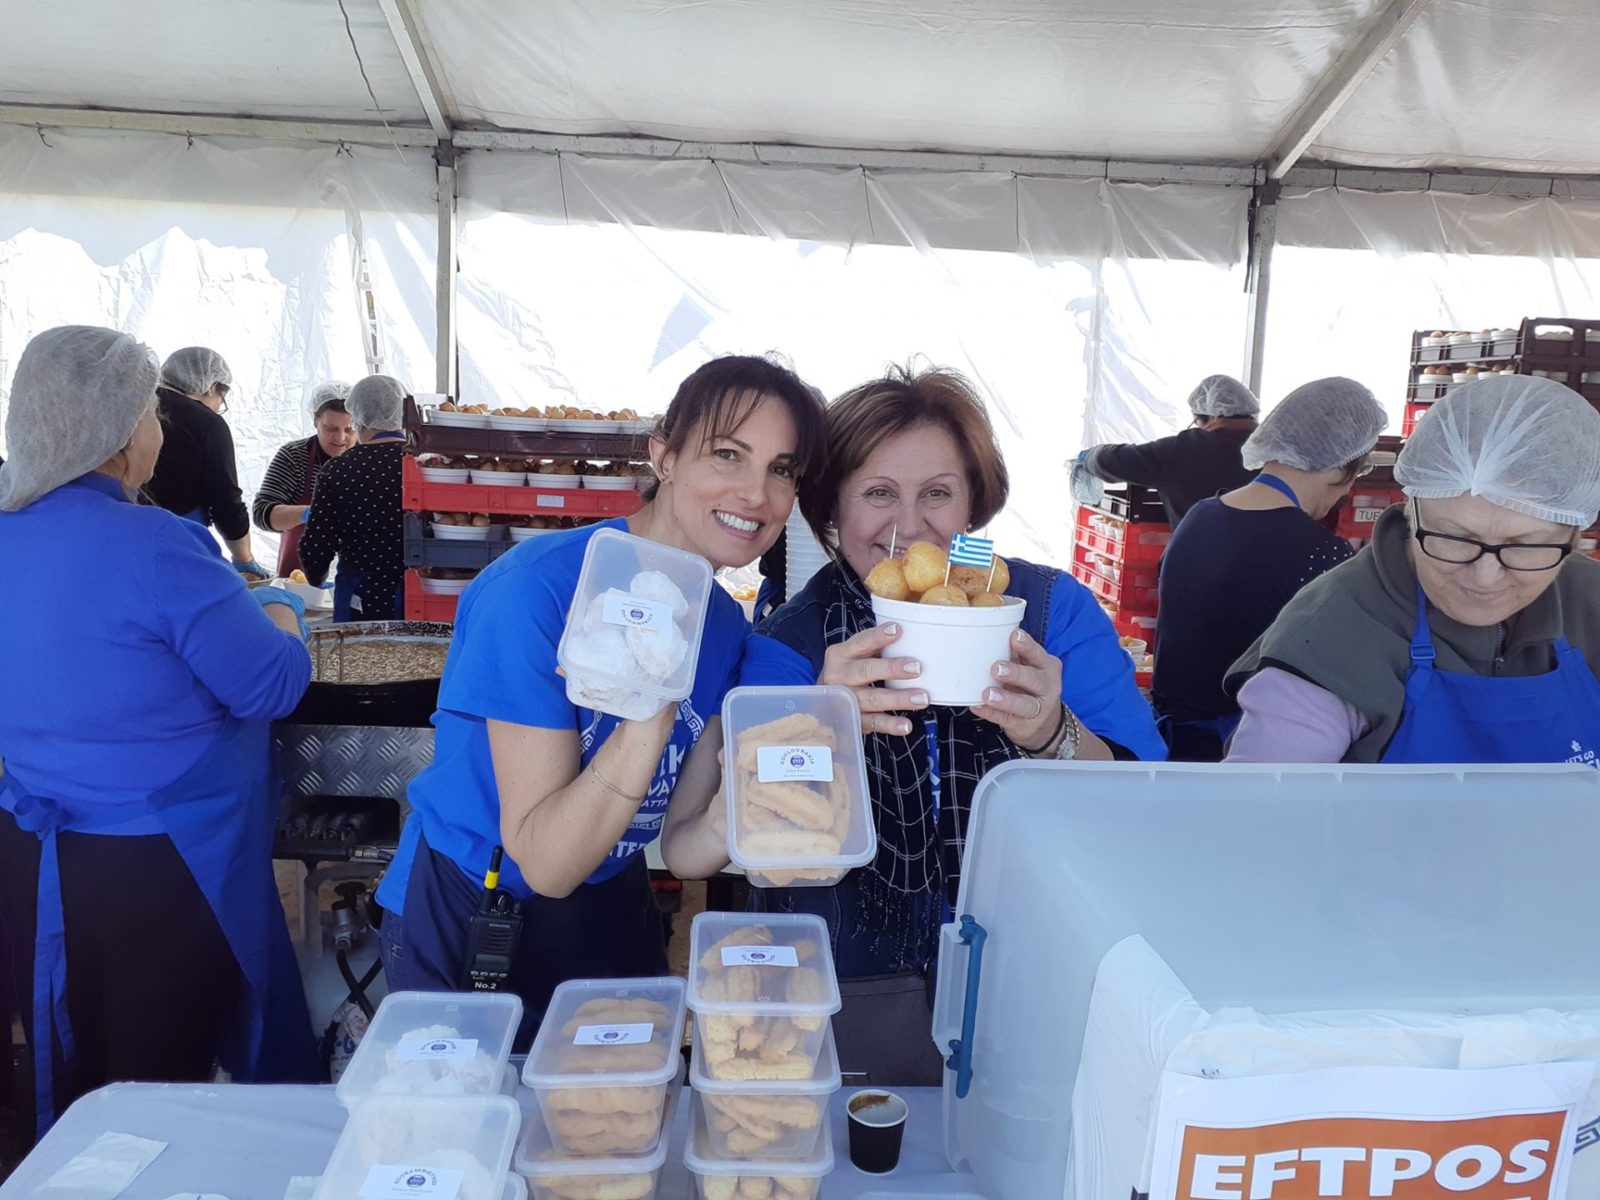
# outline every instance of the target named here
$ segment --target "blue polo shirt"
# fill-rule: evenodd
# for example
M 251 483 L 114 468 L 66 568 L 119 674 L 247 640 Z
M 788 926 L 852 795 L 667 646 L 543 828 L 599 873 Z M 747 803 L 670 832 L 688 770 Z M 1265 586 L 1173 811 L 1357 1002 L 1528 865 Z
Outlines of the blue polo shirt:
M 535 538 L 503 555 L 481 573 L 464 592 L 458 607 L 455 632 L 441 684 L 433 764 L 412 782 L 408 796 L 412 811 L 394 862 L 379 888 L 378 901 L 392 912 L 403 913 L 405 888 L 422 834 L 430 846 L 475 879 L 482 876 L 500 839 L 500 807 L 487 731 L 489 719 L 538 728 L 574 730 L 580 739 L 582 765 L 586 765 L 620 721 L 575 705 L 567 699 L 565 680 L 556 674 L 557 652 L 590 537 L 602 527 L 626 531 L 626 521 L 620 518 L 576 530 Z M 610 879 L 655 840 L 684 760 L 734 683 L 748 625 L 737 603 L 721 587 L 713 587 L 691 696 L 682 703 L 649 792 L 627 832 L 586 882 Z M 533 895 L 514 862 L 504 859 L 500 885 L 520 896 Z
M 279 718 L 291 712 L 310 683 L 310 657 L 299 637 L 280 630 L 249 596 L 243 578 L 223 561 L 208 530 L 159 508 L 132 504 L 111 478 L 91 473 L 62 486 L 17 512 L 0 513 L 0 757 L 25 790 L 112 820 L 96 832 L 131 834 L 159 832 L 162 823 L 154 817 L 115 823 L 114 809 L 136 803 L 182 776 L 211 746 L 229 715 L 242 719 Z

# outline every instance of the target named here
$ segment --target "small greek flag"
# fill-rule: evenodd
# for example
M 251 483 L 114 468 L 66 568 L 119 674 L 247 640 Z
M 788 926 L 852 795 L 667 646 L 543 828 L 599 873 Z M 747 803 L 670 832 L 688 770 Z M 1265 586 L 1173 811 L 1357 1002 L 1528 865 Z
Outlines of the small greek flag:
M 952 536 L 949 554 L 949 560 L 952 566 L 965 566 L 987 569 L 993 564 L 994 554 L 994 540 L 958 533 Z

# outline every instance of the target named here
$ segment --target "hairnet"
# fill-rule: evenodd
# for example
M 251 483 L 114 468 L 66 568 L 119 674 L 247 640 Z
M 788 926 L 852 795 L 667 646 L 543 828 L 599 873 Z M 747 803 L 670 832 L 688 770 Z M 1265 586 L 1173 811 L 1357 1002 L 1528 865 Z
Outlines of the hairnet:
M 1388 421 L 1387 415 L 1369 389 L 1355 381 L 1341 376 L 1310 381 L 1293 390 L 1267 414 L 1256 431 L 1243 443 L 1242 454 L 1244 467 L 1255 470 L 1272 461 L 1305 471 L 1323 471 L 1346 465 L 1372 450 Z
M 175 351 L 161 364 L 160 384 L 193 397 L 202 396 L 218 384 L 232 386 L 231 370 L 223 357 L 217 352 L 206 347 L 194 346 Z
M 1444 498 L 1472 494 L 1511 510 L 1548 521 L 1588 528 L 1600 513 L 1600 414 L 1573 390 L 1547 379 L 1524 376 L 1500 376 L 1461 386 L 1432 407 L 1404 447 L 1395 465 L 1395 476 L 1407 495 L 1419 498 Z
M 328 381 L 317 386 L 310 395 L 307 402 L 308 410 L 314 418 L 330 405 L 343 404 L 347 401 L 351 391 L 351 386 L 343 381 Z
M 154 397 L 159 372 L 153 351 L 126 335 L 109 329 L 86 326 L 63 326 L 40 333 L 27 344 L 18 360 L 5 424 L 10 457 L 0 469 L 0 511 L 19 510 L 48 492 L 103 465 L 127 445 Z
M 1260 412 L 1259 399 L 1243 383 L 1231 377 L 1219 374 L 1207 377 L 1190 393 L 1189 402 L 1192 412 L 1199 416 L 1218 417 L 1254 417 Z
M 398 380 L 386 375 L 373 375 L 360 380 L 351 389 L 345 405 L 356 428 L 389 431 L 399 430 L 403 422 L 404 400 L 408 392 Z

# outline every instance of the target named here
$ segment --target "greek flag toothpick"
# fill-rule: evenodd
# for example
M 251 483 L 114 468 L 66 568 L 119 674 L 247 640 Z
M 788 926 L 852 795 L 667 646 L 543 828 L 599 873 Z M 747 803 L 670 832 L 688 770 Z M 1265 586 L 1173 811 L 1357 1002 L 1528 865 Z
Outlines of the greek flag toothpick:
M 951 566 L 966 566 L 984 569 L 992 567 L 994 559 L 994 540 L 961 533 L 952 535 L 948 559 Z

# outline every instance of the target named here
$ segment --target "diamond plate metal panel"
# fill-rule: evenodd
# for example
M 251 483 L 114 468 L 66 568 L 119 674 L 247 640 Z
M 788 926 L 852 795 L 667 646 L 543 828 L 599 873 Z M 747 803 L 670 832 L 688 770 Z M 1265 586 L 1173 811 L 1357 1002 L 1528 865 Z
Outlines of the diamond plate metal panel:
M 373 796 L 398 800 L 404 814 L 408 783 L 433 761 L 435 734 L 431 727 L 371 727 L 279 724 L 274 726 L 274 746 L 287 796 Z

